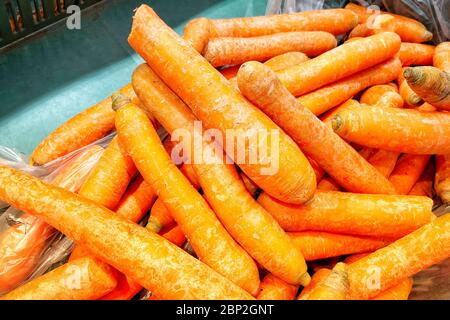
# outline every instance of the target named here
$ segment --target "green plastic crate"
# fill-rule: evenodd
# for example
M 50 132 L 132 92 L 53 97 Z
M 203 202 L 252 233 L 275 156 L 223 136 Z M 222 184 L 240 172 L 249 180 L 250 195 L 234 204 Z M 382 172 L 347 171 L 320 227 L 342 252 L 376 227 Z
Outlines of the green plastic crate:
M 82 9 L 101 1 L 103 0 L 0 0 L 0 47 L 3 47 L 27 36 L 39 30 L 48 26 L 57 21 L 67 17 L 66 9 L 71 5 L 77 5 Z

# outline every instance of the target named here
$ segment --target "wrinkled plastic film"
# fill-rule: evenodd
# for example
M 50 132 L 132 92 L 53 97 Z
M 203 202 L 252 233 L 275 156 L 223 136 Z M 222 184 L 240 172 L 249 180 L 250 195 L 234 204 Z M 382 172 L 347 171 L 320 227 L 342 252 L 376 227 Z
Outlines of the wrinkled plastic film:
M 378 6 L 381 10 L 390 12 L 412 18 L 417 20 L 424 24 L 428 30 L 432 32 L 434 36 L 433 41 L 436 43 L 447 41 L 450 39 L 450 1 L 446 0 L 352 0 L 354 1 L 343 0 L 269 0 L 267 4 L 266 11 L 266 15 L 282 13 L 298 12 L 302 11 L 344 7 L 347 3 L 352 2 L 365 7 L 372 6 Z

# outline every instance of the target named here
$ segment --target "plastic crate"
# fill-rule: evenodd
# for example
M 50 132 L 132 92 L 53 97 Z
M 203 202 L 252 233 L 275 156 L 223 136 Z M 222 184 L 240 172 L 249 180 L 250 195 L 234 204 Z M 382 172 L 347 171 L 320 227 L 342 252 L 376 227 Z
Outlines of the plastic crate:
M 30 34 L 48 26 L 57 21 L 68 16 L 66 9 L 71 5 L 77 5 L 82 9 L 103 0 L 0 0 L 0 48 L 25 37 Z

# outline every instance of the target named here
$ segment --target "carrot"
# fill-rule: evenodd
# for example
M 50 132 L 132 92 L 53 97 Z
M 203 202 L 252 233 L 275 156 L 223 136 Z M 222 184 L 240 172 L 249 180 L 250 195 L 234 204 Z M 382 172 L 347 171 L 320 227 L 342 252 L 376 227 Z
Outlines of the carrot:
M 368 24 L 364 23 L 360 23 L 354 27 L 349 34 L 348 38 L 350 38 L 345 42 L 350 42 L 355 40 L 356 39 L 360 39 L 368 36 L 373 35 L 373 34 L 370 29 Z
M 117 285 L 112 291 L 105 295 L 100 298 L 100 300 L 129 300 L 132 298 L 142 290 L 142 286 L 138 283 L 130 279 L 121 273 L 117 278 Z M 186 239 L 179 226 L 176 226 L 171 229 L 160 234 L 164 238 L 168 240 L 172 243 L 180 247 L 185 243 Z
M 435 46 L 423 44 L 412 43 L 402 42 L 399 53 L 399 57 L 401 61 L 403 66 L 418 65 L 433 65 L 433 58 L 435 50 Z
M 400 45 L 400 38 L 394 33 L 385 32 L 358 40 L 346 43 L 315 58 L 293 67 L 283 70 L 279 72 L 279 77 L 282 82 L 294 96 L 299 96 L 305 94 L 328 84 L 332 83 L 392 58 L 399 51 Z
M 330 275 L 331 271 L 330 269 L 325 268 L 321 268 L 314 273 L 311 279 L 311 281 L 309 285 L 304 288 L 303 289 L 297 299 L 300 300 L 307 300 L 309 296 L 309 295 L 317 286 L 320 283 Z
M 423 104 L 415 108 L 417 110 L 421 112 L 431 112 L 438 111 L 438 109 L 431 105 L 425 102 Z
M 187 177 L 190 182 L 195 189 L 200 189 L 200 184 L 197 177 L 194 169 L 193 168 L 192 164 L 187 163 L 183 163 L 180 168 L 181 173 L 183 173 L 183 175 Z
M 450 256 L 450 214 L 446 214 L 437 218 L 415 231 L 385 247 L 374 252 L 349 266 L 350 298 L 355 299 L 365 299 L 374 297 L 385 290 L 393 286 L 398 284 L 403 280 L 432 265 L 442 261 Z
M 240 172 L 240 177 L 246 189 L 253 198 L 257 193 L 259 188 L 258 187 L 255 183 L 242 172 Z
M 273 34 L 282 32 L 301 31 L 322 31 L 329 32 L 335 35 L 343 34 L 352 29 L 358 22 L 357 16 L 349 10 L 339 9 L 329 9 L 327 10 L 321 10 L 309 11 L 298 13 L 272 15 L 268 16 L 249 17 L 226 19 L 219 19 L 211 20 L 212 27 L 210 37 L 249 37 Z
M 371 299 L 372 300 L 408 300 L 409 295 L 412 289 L 413 281 L 411 278 L 406 278 L 406 279 L 402 281 L 398 284 L 397 285 L 385 290 L 378 295 Z
M 393 171 L 397 163 L 398 157 L 399 159 L 400 154 L 399 152 L 383 150 L 384 149 L 379 149 L 374 151 L 372 155 L 368 158 L 368 162 L 378 170 L 385 177 L 389 178 Z
M 298 286 L 292 285 L 289 284 L 269 273 L 262 279 L 260 291 L 256 298 L 259 300 L 293 300 L 295 297 L 298 290 Z
M 377 106 L 365 106 L 346 106 L 340 109 L 338 113 L 330 120 L 332 128 L 344 139 L 373 148 L 379 148 L 387 150 L 415 154 L 443 154 L 450 153 L 450 115 L 442 112 L 421 112 L 409 109 L 387 108 L 380 108 Z
M 190 20 L 186 25 L 184 29 L 183 37 L 196 51 L 201 53 L 204 49 L 208 42 L 210 34 L 210 23 L 209 19 L 202 17 Z
M 300 51 L 311 57 L 317 56 L 336 47 L 338 43 L 332 34 L 321 31 L 304 31 L 302 32 L 287 32 L 255 37 L 241 38 L 227 37 L 210 39 L 203 52 L 204 57 L 215 67 L 227 65 L 237 65 L 252 60 L 259 61 L 263 61 L 278 55 L 293 51 Z
M 171 214 L 160 197 L 155 202 L 151 210 L 150 216 L 146 228 L 149 230 L 156 233 L 160 232 L 163 228 L 172 227 L 175 223 L 175 221 Z
M 86 198 L 104 206 L 110 209 L 114 209 L 118 204 L 130 181 L 136 172 L 136 168 L 131 158 L 126 155 L 119 144 L 117 137 L 115 137 L 108 146 L 98 162 L 91 172 L 85 183 L 81 187 L 79 191 L 80 195 Z
M 114 112 L 111 108 L 111 98 L 109 97 L 80 113 L 69 120 L 55 130 L 40 143 L 33 152 L 31 156 L 31 163 L 38 165 L 42 165 L 56 159 L 93 142 L 101 138 L 114 129 Z M 119 90 L 124 94 L 131 98 L 135 97 L 130 83 Z
M 330 271 L 332 272 L 315 287 L 308 295 L 307 300 L 345 300 L 348 290 L 349 286 L 348 271 L 346 264 L 340 262 Z
M 149 290 L 155 290 L 165 299 L 247 299 L 252 298 L 246 292 L 163 238 L 149 232 L 136 224 L 116 215 L 111 211 L 79 196 L 48 184 L 28 175 L 7 167 L 0 166 L 0 199 L 16 207 L 42 219 L 83 246 L 89 248 L 90 252 L 142 285 Z
M 429 161 L 429 162 L 419 179 L 417 181 L 412 188 L 409 193 L 409 195 L 413 195 L 426 196 L 430 198 L 434 197 L 433 196 L 433 183 L 435 172 L 435 168 L 434 163 L 433 161 Z
M 54 229 L 43 221 L 24 212 L 16 221 L 17 222 L 0 233 L 0 293 L 6 293 L 21 283 L 25 281 L 35 268 L 38 263 L 42 253 L 47 246 L 50 236 L 55 233 Z M 85 179 L 95 163 L 103 152 L 103 148 L 95 145 L 81 152 L 71 159 L 58 170 L 52 180 L 52 184 L 74 192 L 78 191 L 79 187 Z
M 436 47 L 434 56 L 433 57 L 433 64 L 435 67 L 440 69 L 448 73 L 450 73 L 450 42 L 442 42 Z
M 113 273 L 107 268 L 103 268 L 103 265 L 95 263 L 89 258 L 82 258 L 72 263 L 63 265 L 29 282 L 5 295 L 0 298 L 2 300 L 95 300 L 113 289 L 116 285 L 116 281 Z
M 224 77 L 163 22 L 149 6 L 142 5 L 135 13 L 132 30 L 128 40 L 131 46 L 146 60 L 149 65 L 175 92 L 192 110 L 205 127 L 219 129 L 225 137 L 228 131 L 229 155 L 235 160 L 243 157 L 238 156 L 243 155 L 245 159 L 257 159 L 256 164 L 250 164 L 245 161 L 238 161 L 242 171 L 259 186 L 272 195 L 286 202 L 301 203 L 308 200 L 314 192 L 316 184 L 313 171 L 307 160 L 293 141 L 276 126 L 271 120 L 245 100 Z M 233 146 L 234 136 L 230 138 L 230 128 L 235 132 L 244 132 L 244 139 L 250 141 L 258 141 L 258 136 L 269 133 L 278 137 L 277 150 L 270 149 L 268 153 L 279 155 L 277 172 L 266 175 L 267 164 L 262 164 L 263 158 L 258 156 L 256 148 L 250 148 L 247 144 L 243 150 L 239 150 Z M 276 161 L 267 158 L 272 165 Z M 268 139 L 269 146 L 273 139 Z
M 402 97 L 406 105 L 410 107 L 418 107 L 422 104 L 424 103 L 423 99 L 416 94 L 411 88 L 406 81 L 401 81 L 399 89 L 399 93 Z
M 367 253 L 363 253 L 355 254 L 351 255 L 344 259 L 344 262 L 348 265 L 349 265 L 365 257 L 371 253 L 371 252 Z
M 340 192 L 326 192 L 318 191 L 313 199 L 305 205 L 291 205 L 280 202 L 263 193 L 259 196 L 258 201 L 264 208 L 270 212 L 285 231 L 323 231 L 332 233 L 358 235 L 365 236 L 398 238 L 415 230 L 432 220 L 433 216 L 431 212 L 432 202 L 428 197 L 409 196 L 356 194 Z
M 423 24 L 413 19 L 398 15 L 386 12 L 381 11 L 369 10 L 361 6 L 351 3 L 350 3 L 345 6 L 345 8 L 352 11 L 358 15 L 360 23 L 364 23 L 373 21 L 373 19 L 377 17 L 378 14 L 388 15 L 395 18 L 393 22 L 395 32 L 401 37 L 402 41 L 407 42 L 412 42 L 416 43 L 427 42 L 433 38 L 433 34 L 427 30 Z
M 323 259 L 333 257 L 355 253 L 370 252 L 385 246 L 390 243 L 388 241 L 380 239 L 366 237 L 343 235 L 324 232 L 307 231 L 303 232 L 293 232 L 288 234 L 299 248 L 307 261 Z
M 324 191 L 341 191 L 342 189 L 340 185 L 332 178 L 329 176 L 324 176 L 319 182 L 317 188 L 317 190 Z
M 211 164 L 193 161 L 193 165 L 206 198 L 218 217 L 229 232 L 248 253 L 260 264 L 266 269 L 279 278 L 291 284 L 298 284 L 307 280 L 306 267 L 303 258 L 298 250 L 269 213 L 260 206 L 247 191 L 233 164 L 227 164 L 214 158 Z M 133 85 L 143 102 L 144 107 L 158 119 L 168 132 L 172 133 L 176 130 L 182 130 L 189 133 L 193 139 L 202 139 L 195 134 L 201 134 L 195 130 L 194 125 L 195 117 L 189 109 L 157 76 L 147 65 L 141 65 L 134 71 L 132 79 Z M 203 139 L 202 147 L 205 153 L 213 154 L 215 146 Z M 220 152 L 215 154 L 219 157 L 224 155 Z M 184 144 L 191 142 L 182 140 Z
M 298 101 L 310 110 L 316 115 L 322 114 L 332 108 L 337 106 L 351 98 L 359 92 L 368 87 L 379 84 L 383 84 L 388 82 L 394 80 L 401 71 L 401 67 L 400 62 L 396 57 L 387 61 L 362 71 L 343 79 L 299 97 Z
M 256 265 L 243 249 L 237 245 L 217 219 L 214 213 L 200 194 L 192 186 L 188 180 L 172 163 L 150 121 L 142 110 L 130 102 L 116 112 L 116 127 L 121 142 L 134 161 L 144 179 L 150 184 L 190 241 L 200 259 L 217 271 L 252 294 L 257 292 L 259 285 L 259 277 Z
M 360 103 L 371 105 L 379 105 L 383 107 L 387 107 L 402 108 L 404 102 L 402 97 L 398 93 L 396 88 L 388 84 L 382 85 L 375 85 L 366 90 L 362 95 L 360 99 Z
M 240 67 L 240 65 L 237 65 L 228 67 L 225 68 L 220 70 L 220 72 L 225 78 L 229 80 L 234 78 L 237 74 L 238 71 Z
M 364 160 L 358 153 L 308 110 L 297 101 L 281 83 L 274 72 L 259 62 L 247 62 L 242 65 L 238 73 L 238 82 L 239 88 L 243 95 L 263 111 L 288 133 L 306 154 L 312 158 L 332 177 L 342 186 L 349 191 L 368 193 L 380 193 L 387 194 L 395 192 L 392 185 L 377 171 Z
M 279 71 L 301 63 L 309 60 L 308 56 L 305 53 L 293 51 L 294 52 L 288 52 L 274 57 L 264 62 L 265 65 L 275 71 Z M 237 71 L 236 69 L 236 75 L 237 73 L 238 69 Z
M 127 219 L 136 223 L 140 221 L 145 215 L 149 211 L 156 199 L 156 194 L 150 186 L 143 180 L 142 176 L 139 175 L 130 185 L 122 197 L 120 201 L 115 210 L 117 214 Z
M 446 110 L 450 110 L 450 74 L 437 68 L 429 66 L 421 66 L 419 67 L 407 68 L 403 71 L 403 75 L 413 91 L 425 101 L 439 109 Z
M 436 155 L 436 171 L 435 180 L 434 184 L 436 192 L 439 196 L 443 202 L 447 204 L 450 203 L 450 154 L 443 155 Z
M 408 194 L 421 175 L 430 159 L 430 155 L 418 155 L 404 154 L 398 161 L 389 179 L 395 187 L 399 194 Z

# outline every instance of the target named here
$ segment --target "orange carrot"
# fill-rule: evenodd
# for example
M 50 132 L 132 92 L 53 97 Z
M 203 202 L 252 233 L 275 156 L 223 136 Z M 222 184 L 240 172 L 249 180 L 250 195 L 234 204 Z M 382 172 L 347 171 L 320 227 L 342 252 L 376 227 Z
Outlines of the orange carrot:
M 38 165 L 42 165 L 56 159 L 93 142 L 101 138 L 114 129 L 114 112 L 111 108 L 111 98 L 109 97 L 104 100 L 80 113 L 69 120 L 55 130 L 40 143 L 33 152 L 31 156 L 31 163 Z M 130 98 L 136 97 L 130 83 L 119 90 Z
M 359 254 L 355 254 L 351 255 L 344 259 L 344 262 L 348 265 L 349 265 L 365 257 L 371 253 L 361 253 Z
M 14 224 L 0 233 L 0 294 L 5 293 L 16 287 L 27 279 L 38 263 L 41 256 L 48 243 L 49 237 L 56 232 L 54 229 L 43 221 L 27 213 L 23 213 L 16 219 Z M 94 145 L 81 152 L 70 160 L 59 169 L 52 180 L 52 184 L 73 192 L 78 191 L 79 187 L 86 178 L 103 151 L 102 147 Z
M 175 223 L 175 221 L 171 214 L 160 197 L 155 202 L 151 210 L 150 216 L 146 228 L 152 232 L 159 233 L 163 228 L 172 227 Z
M 433 215 L 431 211 L 432 201 L 428 197 L 411 196 L 355 194 L 340 192 L 326 192 L 318 191 L 313 199 L 305 205 L 291 205 L 280 202 L 263 193 L 259 196 L 258 201 L 262 206 L 267 209 L 286 231 L 322 231 L 340 234 L 349 234 L 365 236 L 398 238 L 415 230 L 432 220 Z
M 390 107 L 399 108 L 403 107 L 404 102 L 402 97 L 398 93 L 396 88 L 388 84 L 382 85 L 376 85 L 371 87 L 365 91 L 362 95 L 360 99 L 360 103 L 371 105 L 379 105 L 383 107 Z
M 433 57 L 433 64 L 435 67 L 440 69 L 448 73 L 450 73 L 450 42 L 442 42 L 436 47 L 434 56 Z
M 408 300 L 409 295 L 412 289 L 413 284 L 413 280 L 410 278 L 406 278 L 406 279 L 402 281 L 398 284 L 397 285 L 385 290 L 378 295 L 371 299 L 372 300 Z
M 0 300 L 95 300 L 113 289 L 116 285 L 116 281 L 114 275 L 109 268 L 103 268 L 104 265 L 97 263 L 89 258 L 81 258 L 69 264 L 65 264 L 33 280 L 1 297 Z
M 400 38 L 394 33 L 385 32 L 373 36 L 346 43 L 315 58 L 293 67 L 280 71 L 278 75 L 281 81 L 293 95 L 298 96 L 305 94 L 328 84 L 332 83 L 392 58 L 398 51 L 400 47 Z
M 142 290 L 142 286 L 138 283 L 130 279 L 121 273 L 117 278 L 117 285 L 112 291 L 105 295 L 100 298 L 100 300 L 129 300 L 132 298 Z M 180 247 L 185 243 L 186 239 L 179 226 L 176 226 L 171 229 L 160 234 L 164 238 L 168 240 L 172 243 Z
M 321 31 L 306 31 L 304 32 L 288 32 L 262 36 L 245 38 L 234 38 L 230 37 L 210 39 L 203 52 L 204 57 L 215 67 L 227 65 L 237 65 L 251 60 L 258 61 L 263 61 L 278 55 L 293 51 L 300 51 L 311 57 L 317 56 L 336 47 L 337 43 L 335 38 L 332 34 Z
M 310 110 L 316 115 L 319 115 L 332 108 L 335 107 L 351 98 L 359 92 L 372 85 L 383 84 L 395 79 L 401 71 L 401 66 L 400 62 L 396 57 L 387 61 L 362 71 L 336 82 L 299 97 L 298 101 Z
M 229 80 L 234 78 L 237 74 L 238 71 L 240 67 L 240 65 L 237 65 L 233 66 L 227 67 L 224 69 L 220 70 L 220 72 L 225 78 Z
M 393 26 L 396 33 L 401 37 L 402 41 L 407 42 L 412 42 L 417 43 L 426 42 L 432 39 L 433 34 L 427 30 L 423 24 L 413 19 L 398 15 L 386 12 L 380 11 L 371 10 L 355 4 L 350 3 L 345 6 L 345 8 L 352 11 L 358 15 L 360 23 L 372 22 L 380 13 L 384 15 L 388 15 L 394 17 Z
M 317 188 L 317 190 L 326 191 L 341 191 L 342 189 L 340 185 L 332 178 L 329 176 L 324 176 L 319 182 Z
M 433 196 L 433 182 L 435 173 L 435 169 L 434 162 L 430 160 L 427 166 L 418 180 L 414 185 L 411 190 L 410 189 L 409 195 L 413 195 L 426 196 L 430 198 L 434 197 Z
M 208 18 L 200 17 L 202 18 L 191 19 L 186 25 L 184 29 L 183 37 L 196 51 L 201 53 L 204 49 L 208 42 L 210 34 L 210 22 Z
M 374 238 L 357 236 L 353 236 L 329 233 L 325 232 L 306 231 L 304 232 L 297 232 L 289 233 L 289 235 L 302 252 L 307 261 L 322 259 L 349 254 L 365 252 L 370 252 L 385 246 L 390 243 L 388 241 Z
M 271 120 L 245 100 L 224 77 L 162 21 L 150 7 L 143 5 L 135 12 L 132 30 L 128 40 L 131 46 L 146 60 L 149 65 L 161 78 L 192 110 L 205 127 L 221 130 L 223 136 L 228 136 L 227 142 L 230 156 L 235 160 L 244 157 L 243 163 L 238 163 L 241 169 L 259 186 L 270 194 L 284 201 L 294 203 L 301 203 L 308 200 L 314 192 L 316 184 L 314 173 L 307 160 L 293 141 L 276 126 Z M 277 150 L 270 148 L 269 154 L 278 153 L 279 170 L 271 175 L 266 175 L 263 167 L 267 169 L 267 165 L 260 162 L 265 159 L 258 157 L 258 148 L 250 148 L 247 144 L 243 151 L 233 147 L 234 136 L 230 138 L 230 129 L 236 129 L 232 132 L 244 132 L 244 139 L 250 141 L 258 141 L 258 136 L 269 133 L 278 137 Z M 256 164 L 249 164 L 246 159 L 257 159 Z M 269 145 L 273 139 L 268 139 Z
M 393 171 L 395 167 L 400 154 L 399 152 L 383 150 L 384 149 L 378 149 L 372 153 L 372 155 L 368 158 L 368 162 L 378 170 L 385 177 L 389 178 Z
M 262 279 L 260 291 L 256 298 L 259 300 L 293 300 L 295 297 L 298 290 L 298 286 L 291 285 L 269 273 Z
M 136 172 L 136 168 L 131 158 L 124 153 L 118 141 L 116 136 L 108 146 L 98 162 L 91 172 L 88 178 L 79 191 L 80 195 L 86 198 L 104 206 L 110 209 L 114 209 L 118 204 L 130 181 Z
M 349 289 L 348 268 L 346 264 L 339 262 L 331 271 L 331 273 L 316 286 L 308 295 L 307 300 L 345 300 Z
M 301 63 L 309 60 L 308 56 L 305 54 L 301 52 L 297 52 L 293 51 L 294 52 L 288 52 L 274 57 L 264 62 L 265 65 L 270 68 L 274 71 L 279 71 Z M 237 71 L 236 69 L 236 75 L 237 73 L 238 69 Z
M 289 134 L 305 153 L 312 158 L 332 177 L 347 190 L 355 192 L 388 194 L 395 192 L 392 185 L 375 169 L 366 162 L 358 153 L 308 110 L 297 101 L 281 83 L 274 72 L 259 62 L 247 62 L 242 65 L 238 73 L 238 82 L 239 88 L 243 95 L 261 109 Z
M 346 106 L 340 109 L 338 113 L 330 120 L 334 131 L 347 140 L 370 147 L 383 149 L 393 151 L 415 154 L 443 154 L 450 153 L 450 115 L 442 112 L 422 112 L 408 109 L 388 108 L 380 108 L 377 106 L 364 106 L 359 107 L 355 106 Z
M 220 273 L 252 294 L 257 292 L 259 285 L 259 277 L 256 265 L 243 249 L 237 245 L 217 219 L 214 213 L 204 199 L 192 186 L 188 180 L 172 163 L 150 121 L 142 110 L 130 102 L 116 112 L 116 127 L 121 142 L 134 161 L 144 179 L 150 184 L 190 241 L 195 251 L 201 260 Z
M 434 184 L 436 192 L 439 196 L 443 202 L 447 204 L 450 203 L 450 154 L 444 155 L 436 155 L 436 169 L 435 184 Z
M 278 33 L 282 32 L 301 31 L 322 31 L 329 32 L 335 35 L 343 34 L 352 29 L 358 22 L 357 16 L 352 11 L 341 9 L 330 9 L 324 10 L 308 11 L 297 13 L 252 17 L 225 19 L 219 19 L 211 20 L 212 27 L 210 37 L 251 37 Z
M 413 43 L 409 43 L 403 42 L 401 45 L 399 53 L 399 57 L 401 61 L 403 66 L 418 65 L 433 65 L 433 57 L 435 50 L 435 46 L 430 45 Z
M 411 88 L 406 81 L 401 81 L 399 89 L 399 93 L 402 97 L 406 105 L 410 107 L 418 107 L 422 104 L 424 103 L 423 99 L 416 94 Z
M 258 186 L 249 178 L 242 172 L 240 172 L 240 177 L 246 189 L 250 194 L 253 198 L 255 196 L 258 190 Z
M 170 299 L 251 299 L 250 295 L 246 292 L 163 238 L 148 231 L 134 223 L 117 216 L 114 212 L 72 193 L 50 185 L 38 179 L 10 168 L 0 166 L 0 199 L 16 207 L 42 219 L 81 245 L 86 247 L 96 256 L 124 273 L 147 289 L 157 291 L 161 298 Z
M 145 215 L 149 211 L 156 199 L 156 194 L 150 186 L 143 180 L 142 176 L 139 175 L 130 185 L 122 197 L 120 201 L 115 210 L 117 214 L 127 219 L 136 223 L 140 221 Z
M 309 285 L 304 288 L 303 289 L 298 297 L 298 300 L 307 300 L 309 296 L 309 295 L 317 286 L 320 283 L 330 275 L 331 271 L 330 269 L 325 268 L 321 268 L 314 273 L 311 279 L 311 281 Z
M 356 40 L 356 39 L 360 39 L 368 36 L 373 35 L 373 33 L 369 27 L 369 25 L 365 23 L 360 23 L 354 27 L 349 34 L 348 38 L 350 38 L 345 42 L 350 42 Z
M 214 158 L 212 163 L 192 162 L 206 198 L 225 227 L 246 251 L 266 269 L 279 278 L 291 284 L 297 284 L 305 281 L 306 266 L 303 258 L 298 250 L 269 213 L 262 208 L 253 198 L 245 188 L 233 164 L 224 164 L 222 150 L 215 154 L 220 159 Z M 194 125 L 195 117 L 189 109 L 157 76 L 147 65 L 141 65 L 134 71 L 132 79 L 133 85 L 147 110 L 156 117 L 169 133 L 179 130 L 189 133 L 193 138 L 203 142 L 202 147 L 205 153 L 213 154 L 215 146 L 198 136 L 202 132 L 196 132 Z M 182 140 L 186 144 L 191 142 Z
M 408 194 L 421 175 L 430 159 L 430 155 L 418 155 L 404 154 L 398 161 L 389 179 L 395 187 L 399 194 Z
M 442 261 L 450 256 L 450 214 L 446 214 L 435 219 L 412 233 L 373 253 L 350 265 L 348 271 L 349 275 L 350 289 L 349 297 L 353 299 L 365 299 L 374 297 L 389 288 L 398 284 L 403 280 L 432 265 Z
M 450 74 L 435 67 L 427 66 L 421 66 L 419 67 L 407 68 L 403 71 L 403 75 L 413 91 L 425 101 L 439 109 L 446 110 L 450 110 Z

